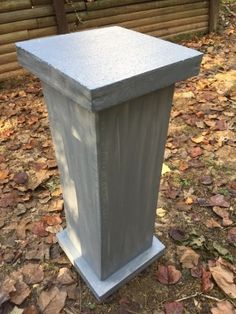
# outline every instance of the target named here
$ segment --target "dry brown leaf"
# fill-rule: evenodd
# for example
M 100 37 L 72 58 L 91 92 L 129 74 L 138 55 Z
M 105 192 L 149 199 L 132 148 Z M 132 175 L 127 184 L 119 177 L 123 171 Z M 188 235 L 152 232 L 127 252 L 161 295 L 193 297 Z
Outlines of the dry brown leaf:
M 200 256 L 195 251 L 188 247 L 182 246 L 178 246 L 177 249 L 177 253 L 183 268 L 188 268 L 190 269 L 197 266 L 199 262 L 199 258 Z
M 38 304 L 42 314 L 55 314 L 60 313 L 60 312 L 64 306 L 67 294 L 66 291 L 62 290 L 60 290 L 56 287 L 54 287 L 47 291 L 42 291 L 39 297 Z
M 204 267 L 202 267 L 202 273 L 201 288 L 204 293 L 208 292 L 213 289 L 213 285 L 214 286 L 211 280 L 211 272 L 207 271 L 206 271 Z
M 224 198 L 224 196 L 220 194 L 219 194 L 212 196 L 210 199 L 210 204 L 213 206 L 225 207 L 229 207 L 230 205 Z
M 223 301 L 221 301 L 216 304 L 216 307 L 211 308 L 211 313 L 214 314 L 236 314 L 236 311 L 233 306 L 229 301 L 225 300 Z
M 62 288 L 65 289 L 67 293 L 68 298 L 74 300 L 78 300 L 78 299 L 80 296 L 79 288 L 78 288 L 77 284 L 71 284 L 73 285 L 69 285 Z
M 37 172 L 35 172 L 35 175 L 30 177 L 28 184 L 28 189 L 33 190 L 34 190 L 44 182 L 49 179 L 51 175 L 49 171 L 44 169 Z
M 16 291 L 11 292 L 10 295 L 10 299 L 12 303 L 19 305 L 30 295 L 31 291 L 27 284 L 23 281 L 19 279 L 19 280 L 16 281 L 15 286 Z
M 60 225 L 53 225 L 55 226 L 50 226 L 46 227 L 46 229 L 45 230 L 50 233 L 57 233 L 63 230 L 62 226 Z
M 4 180 L 8 177 L 9 173 L 9 170 L 5 169 L 6 170 L 0 170 L 0 180 Z
M 73 280 L 72 274 L 70 270 L 68 268 L 64 267 L 59 270 L 59 273 L 57 277 L 57 281 L 62 284 L 64 285 L 68 285 L 74 283 L 74 278 Z
M 62 211 L 64 203 L 64 201 L 59 199 L 60 200 L 56 200 L 49 206 L 48 210 L 49 212 L 58 211 Z
M 232 298 L 236 298 L 236 285 L 234 282 L 234 276 L 233 272 L 229 269 L 230 268 L 225 266 L 227 265 L 222 265 L 222 263 L 220 263 L 220 260 L 217 260 L 215 266 L 209 264 L 209 268 L 212 275 L 216 283 L 228 296 Z
M 234 227 L 230 229 L 227 236 L 228 241 L 232 244 L 236 244 L 236 227 Z
M 191 137 L 191 139 L 194 143 L 198 144 L 204 141 L 204 136 L 201 135 L 197 137 Z
M 6 278 L 0 288 L 0 306 L 5 302 L 10 299 L 10 293 L 16 291 L 15 286 L 15 280 L 12 279 L 8 277 L 9 278 Z
M 158 267 L 158 269 L 156 273 L 157 280 L 164 284 L 168 284 L 168 285 L 177 283 L 180 279 L 182 276 L 181 272 L 174 267 L 176 266 L 171 265 L 167 265 L 167 266 L 159 264 Z
M 35 305 L 31 305 L 26 308 L 24 310 L 22 314 L 39 314 L 39 312 Z
M 195 147 L 191 149 L 190 154 L 192 158 L 194 158 L 198 157 L 203 154 L 203 152 L 201 148 L 199 147 Z
M 211 229 L 216 228 L 221 228 L 221 226 L 215 219 L 211 218 L 207 220 L 206 220 L 205 224 L 207 228 Z
M 182 314 L 184 310 L 184 307 L 182 303 L 174 301 L 175 302 L 165 303 L 164 306 L 165 310 L 165 314 Z
M 42 281 L 44 277 L 44 274 L 42 266 L 37 264 L 27 263 L 29 264 L 26 264 L 21 268 L 18 270 L 23 274 L 24 278 L 24 281 L 28 284 L 34 284 L 38 283 Z
M 42 220 L 43 221 L 48 225 L 52 226 L 53 225 L 61 224 L 62 220 L 61 221 L 60 215 L 56 215 L 52 216 L 51 215 L 47 215 L 43 217 Z

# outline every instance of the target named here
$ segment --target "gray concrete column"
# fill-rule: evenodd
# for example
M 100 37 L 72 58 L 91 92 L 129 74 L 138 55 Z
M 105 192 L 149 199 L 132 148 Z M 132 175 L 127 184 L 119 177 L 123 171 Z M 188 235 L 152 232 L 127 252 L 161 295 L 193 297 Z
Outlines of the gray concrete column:
M 21 64 L 41 79 L 49 116 L 49 120 L 59 168 L 64 199 L 67 228 L 57 235 L 59 243 L 71 261 L 99 300 L 103 300 L 121 285 L 156 259 L 164 250 L 164 245 L 153 235 L 158 191 L 175 81 L 176 82 L 198 74 L 202 54 L 197 51 L 119 27 L 111 27 L 17 43 L 18 60 Z

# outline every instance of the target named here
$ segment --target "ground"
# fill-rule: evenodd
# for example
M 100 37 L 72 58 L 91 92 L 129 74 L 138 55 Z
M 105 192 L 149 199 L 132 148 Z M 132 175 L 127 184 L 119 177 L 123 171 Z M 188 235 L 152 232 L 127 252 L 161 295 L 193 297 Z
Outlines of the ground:
M 0 313 L 48 314 L 63 313 L 149 313 L 158 314 L 197 313 L 230 314 L 235 313 L 236 295 L 235 275 L 236 237 L 236 139 L 235 135 L 236 123 L 236 84 L 235 43 L 236 39 L 233 6 L 227 5 L 221 15 L 220 35 L 213 34 L 183 42 L 187 46 L 205 52 L 200 75 L 177 85 L 166 147 L 162 181 L 159 196 L 155 229 L 156 234 L 166 246 L 166 252 L 160 259 L 120 289 L 104 303 L 98 303 L 57 244 L 55 234 L 65 226 L 65 221 L 59 177 L 40 83 L 37 79 L 29 76 L 0 83 L 1 116 L 0 123 L 0 248 Z

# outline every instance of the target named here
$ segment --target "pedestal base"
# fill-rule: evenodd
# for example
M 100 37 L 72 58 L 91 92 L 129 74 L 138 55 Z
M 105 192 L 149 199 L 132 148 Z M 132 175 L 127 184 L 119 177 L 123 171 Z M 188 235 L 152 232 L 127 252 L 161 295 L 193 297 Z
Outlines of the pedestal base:
M 73 244 L 68 236 L 66 229 L 56 235 L 60 245 L 72 263 L 76 268 L 82 277 L 91 289 L 98 300 L 101 301 L 108 297 L 110 295 L 123 284 L 144 269 L 163 253 L 165 248 L 163 244 L 155 237 L 153 237 L 153 243 L 151 247 L 147 250 L 132 260 L 109 277 L 105 280 L 101 281 L 82 256 L 80 251 L 77 250 Z

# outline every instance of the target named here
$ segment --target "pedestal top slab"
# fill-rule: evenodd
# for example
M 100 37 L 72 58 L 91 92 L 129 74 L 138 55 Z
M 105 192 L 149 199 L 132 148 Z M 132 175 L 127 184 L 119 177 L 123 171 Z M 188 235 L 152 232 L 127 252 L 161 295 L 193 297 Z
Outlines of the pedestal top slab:
M 112 106 L 167 86 L 173 83 L 198 74 L 202 53 L 188 48 L 117 26 L 90 30 L 68 34 L 21 42 L 16 44 L 19 62 L 26 68 L 42 80 L 89 110 L 96 111 Z

